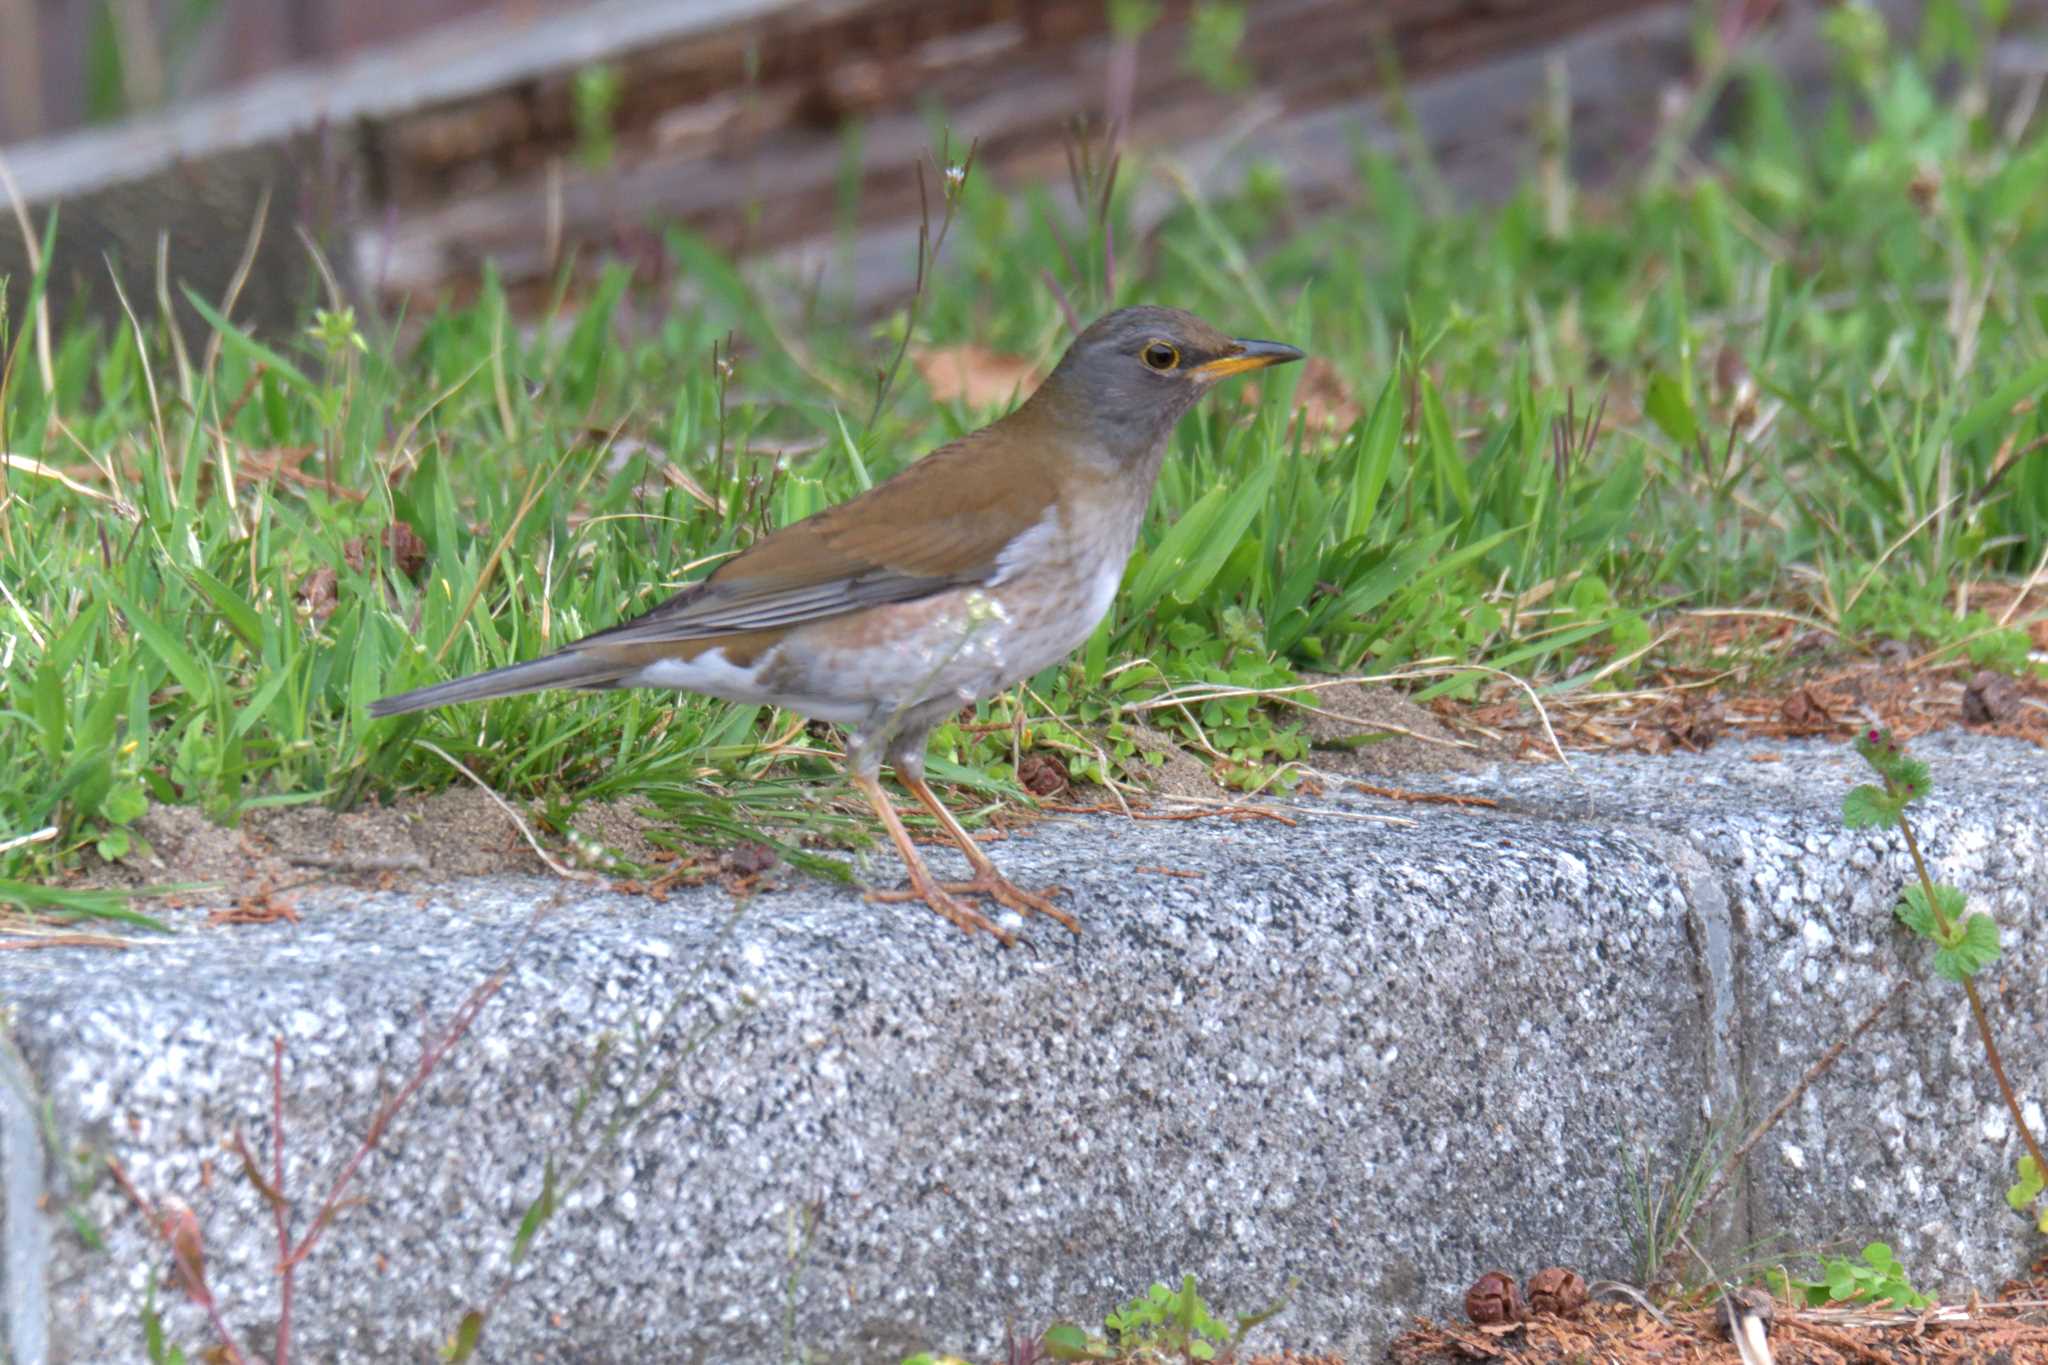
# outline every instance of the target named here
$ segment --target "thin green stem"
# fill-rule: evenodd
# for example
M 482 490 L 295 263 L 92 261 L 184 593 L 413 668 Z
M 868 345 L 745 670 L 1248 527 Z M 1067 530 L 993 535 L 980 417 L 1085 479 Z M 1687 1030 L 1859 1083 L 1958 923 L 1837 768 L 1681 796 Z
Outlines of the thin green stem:
M 2048 1172 L 2048 1160 L 2025 1118 L 1995 1042 L 1984 1005 L 1972 977 L 1964 976 L 1962 981 L 1988 1062 L 2013 1120 L 2038 1169 Z M 1901 810 L 1899 821 L 1928 905 L 1935 919 L 1938 932 L 1946 939 L 1951 930 L 1951 923 L 1940 908 L 1930 874 L 1909 821 Z
M 956 215 L 959 199 L 978 146 L 972 142 L 962 163 L 956 168 L 949 163 L 950 148 L 942 143 L 939 169 L 943 210 L 936 233 L 932 231 L 922 161 L 916 165 L 920 205 L 920 221 L 914 286 L 907 306 L 904 332 L 891 363 L 878 385 L 863 433 L 871 433 L 887 406 L 928 295 L 930 276 Z

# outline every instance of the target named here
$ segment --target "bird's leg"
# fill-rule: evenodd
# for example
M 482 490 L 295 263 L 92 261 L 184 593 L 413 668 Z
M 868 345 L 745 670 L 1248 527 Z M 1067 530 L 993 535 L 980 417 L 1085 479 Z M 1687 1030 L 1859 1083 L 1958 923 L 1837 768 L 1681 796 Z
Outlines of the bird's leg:
M 971 882 L 945 884 L 944 889 L 957 894 L 984 894 L 1021 913 L 1038 913 L 1050 917 L 1077 934 L 1081 931 L 1077 919 L 1051 902 L 1047 895 L 1028 891 L 1018 887 L 1005 876 L 925 782 L 921 773 L 898 766 L 898 778 L 934 816 L 967 858 L 976 875 Z
M 934 878 L 928 866 L 912 843 L 899 815 L 874 776 L 854 773 L 851 777 L 886 828 L 906 867 L 910 884 L 908 892 L 870 891 L 866 896 L 870 901 L 885 902 L 920 900 L 963 931 L 986 930 L 1006 946 L 1012 945 L 1012 936 L 975 910 L 962 903 Z

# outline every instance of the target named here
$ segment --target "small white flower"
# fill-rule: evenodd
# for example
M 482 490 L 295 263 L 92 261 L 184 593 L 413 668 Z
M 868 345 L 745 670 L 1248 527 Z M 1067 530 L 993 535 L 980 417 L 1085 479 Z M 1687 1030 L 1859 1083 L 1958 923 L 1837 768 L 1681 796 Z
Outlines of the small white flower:
M 1002 603 L 978 589 L 969 592 L 965 600 L 970 626 L 977 626 L 993 622 L 1008 622 L 1009 615 Z

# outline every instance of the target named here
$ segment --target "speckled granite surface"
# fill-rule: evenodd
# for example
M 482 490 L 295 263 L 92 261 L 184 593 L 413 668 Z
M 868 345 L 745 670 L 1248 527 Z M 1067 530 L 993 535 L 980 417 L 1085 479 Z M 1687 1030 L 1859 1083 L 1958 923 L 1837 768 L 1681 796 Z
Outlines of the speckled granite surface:
M 706 1361 L 894 1361 L 915 1348 L 990 1351 L 1005 1322 L 1096 1314 L 1152 1279 L 1197 1273 L 1213 1301 L 1249 1310 L 1298 1277 L 1294 1306 L 1256 1338 L 1370 1355 L 1407 1313 L 1447 1314 L 1480 1269 L 1574 1263 L 1590 1276 L 1629 1276 L 1626 1166 L 1666 1172 L 1698 1145 L 1707 1120 L 1761 1112 L 1919 952 L 1887 917 L 1907 862 L 1895 837 L 1842 831 L 1834 816 L 1856 760 L 1831 746 L 1727 744 L 1699 758 L 1593 759 L 1431 781 L 1504 800 L 1499 811 L 1401 805 L 1334 792 L 1281 822 L 1050 820 L 999 850 L 1018 880 L 1068 883 L 1087 936 L 1033 923 L 1016 951 L 963 939 L 934 916 L 800 878 L 739 908 L 712 889 L 652 901 L 555 883 L 474 881 L 415 896 L 326 893 L 301 898 L 302 924 L 187 932 L 125 955 L 79 949 L 0 955 L 0 998 L 16 1054 L 0 1050 L 7 1335 L 18 1359 L 136 1360 L 143 1292 L 169 1265 L 104 1171 L 116 1157 L 145 1195 L 182 1197 L 204 1220 L 209 1279 L 244 1347 L 267 1353 L 277 1321 L 270 1211 L 221 1141 L 236 1128 L 268 1152 L 270 1040 L 286 1039 L 287 1182 L 303 1222 L 385 1093 L 412 1070 L 426 1028 L 505 961 L 508 981 L 372 1158 L 353 1202 L 300 1273 L 294 1335 L 299 1360 L 431 1360 L 467 1309 L 492 1302 L 485 1359 Z M 1774 1233 L 1800 1245 L 1884 1235 L 1922 1283 L 1959 1290 L 2016 1269 L 2028 1234 L 1997 1197 L 2017 1151 L 1953 986 L 1914 988 L 1761 1147 L 1718 1235 L 1726 1247 Z M 1920 742 L 1940 786 L 1919 820 L 1929 857 L 2004 923 L 2008 951 L 1993 992 L 2016 1083 L 2037 1109 L 2048 1083 L 2041 907 L 2048 903 L 2048 755 L 2007 742 L 1941 736 Z M 652 1095 L 515 1268 L 513 1234 L 549 1163 L 570 1172 L 631 1097 Z M 189 1350 L 209 1341 L 201 1315 L 163 1287 L 168 1325 Z

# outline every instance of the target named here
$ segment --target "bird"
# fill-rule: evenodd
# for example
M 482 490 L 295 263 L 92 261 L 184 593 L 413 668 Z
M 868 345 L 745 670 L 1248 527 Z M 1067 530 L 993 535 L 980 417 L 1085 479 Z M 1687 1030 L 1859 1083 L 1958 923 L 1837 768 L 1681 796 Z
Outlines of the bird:
M 968 934 L 985 930 L 1007 947 L 1013 937 L 968 901 L 984 897 L 1021 915 L 1042 914 L 1079 934 L 1079 922 L 1044 893 L 1025 890 L 1006 878 L 924 780 L 927 740 L 942 720 L 1055 664 L 1085 642 L 1112 606 L 1178 421 L 1221 379 L 1304 358 L 1304 351 L 1280 342 L 1232 338 L 1183 309 L 1137 305 L 1109 312 L 1083 330 L 1040 386 L 1000 420 L 940 446 L 857 497 L 768 533 L 659 605 L 536 659 L 382 698 L 368 707 L 372 718 L 549 689 L 676 688 L 742 703 L 769 704 L 844 728 L 848 777 L 883 826 L 906 866 L 908 889 L 868 891 L 874 902 L 922 902 Z M 883 762 L 965 856 L 973 875 L 965 882 L 941 882 L 920 855 L 878 778 Z

